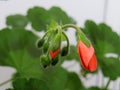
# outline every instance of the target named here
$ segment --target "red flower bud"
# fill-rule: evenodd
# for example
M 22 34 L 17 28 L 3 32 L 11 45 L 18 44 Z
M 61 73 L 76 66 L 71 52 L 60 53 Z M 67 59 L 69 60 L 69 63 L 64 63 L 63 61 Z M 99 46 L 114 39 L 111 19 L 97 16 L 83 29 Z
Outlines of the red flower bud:
M 92 45 L 91 43 L 90 46 L 91 47 L 87 47 L 81 40 L 78 44 L 78 53 L 80 57 L 82 66 L 83 66 L 83 68 L 92 72 L 96 70 L 97 68 L 97 61 L 96 57 L 93 46 Z
M 60 50 L 60 48 L 57 49 L 57 50 L 53 52 L 54 51 L 50 50 L 50 54 L 51 58 L 53 58 L 58 55 L 58 54 Z

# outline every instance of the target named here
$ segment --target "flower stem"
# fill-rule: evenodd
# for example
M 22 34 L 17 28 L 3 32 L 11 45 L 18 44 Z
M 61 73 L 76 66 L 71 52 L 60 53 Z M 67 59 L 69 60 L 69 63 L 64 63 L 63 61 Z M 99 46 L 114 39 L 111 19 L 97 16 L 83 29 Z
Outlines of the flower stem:
M 10 79 L 5 81 L 1 83 L 0 82 L 0 87 L 4 85 L 13 80 L 13 78 Z
M 65 37 L 67 41 L 67 45 L 69 48 L 70 45 L 69 40 L 65 33 L 63 31 L 62 33 Z
M 105 87 L 105 90 L 107 90 L 111 81 L 111 79 L 109 79 Z
M 80 28 L 75 25 L 71 24 L 65 24 L 67 25 L 63 25 L 62 28 L 63 29 L 70 28 L 74 28 L 77 32 L 82 33 L 82 30 L 81 32 Z
M 62 28 L 63 30 L 67 28 L 73 28 L 77 31 L 78 37 L 79 42 L 80 40 L 85 43 L 86 46 L 87 44 L 87 47 L 90 47 L 90 42 L 85 35 L 80 28 L 75 25 L 71 24 L 65 24 L 67 25 L 63 25 Z

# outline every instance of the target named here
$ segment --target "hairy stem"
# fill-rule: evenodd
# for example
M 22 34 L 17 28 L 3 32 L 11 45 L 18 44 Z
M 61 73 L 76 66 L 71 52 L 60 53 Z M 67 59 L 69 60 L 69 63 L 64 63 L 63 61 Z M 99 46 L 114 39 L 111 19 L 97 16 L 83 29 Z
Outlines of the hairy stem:
M 63 30 L 67 28 L 73 28 L 77 31 L 78 37 L 79 42 L 80 40 L 85 43 L 86 46 L 87 44 L 87 47 L 90 47 L 90 42 L 85 35 L 80 28 L 75 25 L 71 24 L 65 24 L 67 25 L 63 25 L 62 28 Z

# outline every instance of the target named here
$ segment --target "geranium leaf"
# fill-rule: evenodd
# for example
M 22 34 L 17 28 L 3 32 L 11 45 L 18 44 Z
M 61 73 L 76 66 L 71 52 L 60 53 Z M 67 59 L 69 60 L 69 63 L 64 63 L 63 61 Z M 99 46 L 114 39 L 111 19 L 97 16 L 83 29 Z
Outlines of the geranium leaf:
M 41 7 L 35 7 L 30 9 L 29 9 L 27 13 L 27 16 L 32 25 L 33 29 L 37 30 L 38 31 L 46 30 L 46 26 L 50 23 L 50 16 L 46 9 L 45 9 Z
M 14 80 L 12 84 L 13 84 L 13 89 L 6 89 L 9 90 L 49 90 L 49 89 L 46 84 L 47 83 L 42 80 L 33 78 L 32 78 L 29 80 L 28 80 L 24 78 L 19 78 L 15 80 Z
M 31 23 L 33 28 L 34 29 L 38 31 L 46 30 L 47 25 L 48 25 L 52 22 L 50 21 L 55 21 L 55 22 L 64 24 L 71 23 L 75 23 L 75 21 L 70 17 L 61 9 L 58 7 L 53 7 L 48 10 L 45 9 L 41 7 L 34 7 L 30 9 L 29 9 L 27 13 L 27 17 Z
M 80 79 L 76 73 L 70 72 L 72 73 L 68 73 L 68 78 L 67 83 L 65 89 L 66 90 L 86 90 L 84 86 L 83 86 L 81 81 L 80 80 Z
M 48 68 L 45 72 L 45 74 L 43 78 L 46 82 L 50 90 L 64 90 L 65 86 L 66 86 L 67 78 L 67 71 L 61 67 L 59 66 L 54 66 L 56 67 Z
M 28 22 L 28 19 L 23 15 L 18 14 L 14 15 L 11 15 L 7 17 L 6 23 L 7 25 L 12 27 L 13 28 L 25 28 L 27 26 Z
M 57 7 L 51 7 L 48 11 L 51 16 L 51 20 L 52 19 L 57 22 L 60 23 L 65 24 L 76 23 L 72 18 L 68 16 L 66 12 L 64 12 L 61 8 Z

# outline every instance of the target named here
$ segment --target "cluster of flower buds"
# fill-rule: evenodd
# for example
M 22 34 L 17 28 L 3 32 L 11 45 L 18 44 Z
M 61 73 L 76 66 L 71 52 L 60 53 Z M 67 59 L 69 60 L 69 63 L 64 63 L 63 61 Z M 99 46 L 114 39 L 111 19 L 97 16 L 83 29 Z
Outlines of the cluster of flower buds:
M 59 25 L 55 23 L 49 26 L 48 30 L 42 38 L 38 41 L 37 46 L 43 50 L 43 55 L 40 57 L 41 63 L 42 64 L 44 68 L 50 65 L 55 65 L 57 64 L 59 60 L 59 56 L 61 55 L 62 56 L 66 56 L 68 54 L 69 50 L 69 40 L 64 31 L 64 29 L 70 28 L 70 27 L 74 28 L 77 32 L 78 40 L 78 45 L 77 43 L 78 49 L 78 53 L 80 57 L 80 61 L 84 69 L 92 72 L 96 70 L 97 68 L 97 61 L 94 49 L 91 43 L 86 37 L 82 31 L 77 26 L 69 24 L 63 25 Z M 67 45 L 62 48 L 61 49 L 62 37 L 65 37 L 65 39 L 67 43 Z
M 54 65 L 53 66 L 57 64 L 59 60 L 59 56 L 61 55 L 62 56 L 66 56 L 68 54 L 69 48 L 69 42 L 67 37 L 65 33 L 63 32 L 62 27 L 57 24 L 55 24 L 54 27 L 51 27 L 51 24 L 50 27 L 49 26 L 48 30 L 43 37 L 39 40 L 38 41 L 37 46 L 39 47 L 37 48 L 42 48 L 43 52 L 43 54 L 40 58 L 41 63 L 44 68 L 45 68 L 50 65 Z M 63 47 L 61 47 L 62 40 L 62 36 L 64 36 L 67 42 L 67 45 Z

